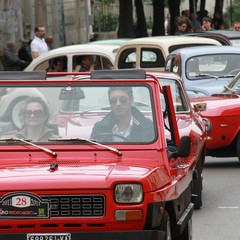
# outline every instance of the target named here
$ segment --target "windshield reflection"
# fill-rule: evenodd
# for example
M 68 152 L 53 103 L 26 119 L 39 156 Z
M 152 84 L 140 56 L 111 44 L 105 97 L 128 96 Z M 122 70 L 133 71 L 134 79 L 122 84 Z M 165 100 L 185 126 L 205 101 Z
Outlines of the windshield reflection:
M 143 85 L 137 86 L 122 85 L 113 87 L 109 86 L 81 86 L 75 83 L 73 86 L 67 85 L 63 85 L 44 87 L 24 87 L 12 88 L 8 87 L 0 89 L 2 94 L 0 103 L 2 111 L 0 118 L 0 123 L 2 127 L 0 132 L 1 138 L 7 138 L 16 137 L 38 143 L 45 142 L 52 143 L 47 139 L 54 138 L 85 138 L 107 143 L 116 142 L 128 144 L 136 142 L 143 143 L 152 143 L 156 137 L 156 127 L 153 123 L 155 113 L 151 98 L 152 94 L 149 88 Z M 93 134 L 93 129 L 96 130 Z M 15 144 L 22 144 L 18 142 Z

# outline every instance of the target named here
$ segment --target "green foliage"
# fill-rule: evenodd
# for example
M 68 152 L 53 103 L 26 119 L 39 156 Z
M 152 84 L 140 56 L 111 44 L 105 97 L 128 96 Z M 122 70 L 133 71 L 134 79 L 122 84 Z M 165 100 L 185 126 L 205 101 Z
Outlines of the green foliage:
M 230 6 L 229 11 L 226 11 L 232 13 L 232 18 L 233 22 L 235 21 L 239 21 L 240 17 L 240 4 L 239 0 L 233 0 L 232 3 L 232 10 Z
M 117 0 L 99 0 L 99 2 L 101 2 L 102 4 L 106 4 L 115 3 L 119 1 Z
M 98 31 L 104 32 L 115 31 L 117 24 L 118 20 L 118 16 L 114 15 L 101 15 L 95 18 L 94 19 L 93 31 L 96 32 L 100 32 Z
M 235 21 L 239 21 L 240 17 L 240 1 L 238 0 L 234 0 L 236 1 L 232 1 L 232 7 L 230 6 L 227 10 L 226 8 L 226 12 L 224 14 L 224 18 L 226 26 L 226 28 L 231 28 L 233 24 Z

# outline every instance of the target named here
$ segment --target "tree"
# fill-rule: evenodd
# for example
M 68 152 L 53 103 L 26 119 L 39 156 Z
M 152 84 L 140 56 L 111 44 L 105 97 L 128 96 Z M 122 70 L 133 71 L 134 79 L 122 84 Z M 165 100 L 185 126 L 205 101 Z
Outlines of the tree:
M 153 0 L 153 19 L 152 36 L 154 36 L 165 35 L 164 22 L 165 18 L 164 11 L 165 3 L 164 5 L 164 0 Z
M 196 0 L 189 0 L 189 7 L 190 13 L 192 13 L 196 11 Z
M 170 16 L 170 35 L 174 35 L 176 31 L 176 19 L 179 15 L 180 17 L 180 0 L 168 0 Z
M 144 37 L 148 36 L 147 27 L 144 11 L 143 3 L 142 0 L 135 0 L 136 12 L 137 21 L 136 21 L 134 25 L 135 27 L 135 36 L 138 37 Z
M 134 38 L 133 19 L 133 11 L 132 0 L 119 0 L 119 37 L 122 38 Z
M 214 13 L 217 12 L 219 13 L 222 18 L 223 14 L 223 0 L 215 0 L 215 6 Z

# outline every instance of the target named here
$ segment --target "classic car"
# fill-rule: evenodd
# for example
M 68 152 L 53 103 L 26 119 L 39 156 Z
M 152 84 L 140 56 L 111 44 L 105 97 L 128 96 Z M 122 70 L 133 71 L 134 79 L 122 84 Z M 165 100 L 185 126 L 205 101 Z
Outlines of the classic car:
M 130 38 L 114 38 L 112 39 L 103 39 L 95 41 L 89 42 L 89 44 L 94 45 L 114 45 L 119 46 L 128 41 L 132 39 Z
M 114 69 L 126 69 L 133 68 L 150 70 L 154 71 L 158 70 L 164 70 L 165 66 L 165 62 L 167 57 L 169 53 L 175 50 L 180 48 L 193 46 L 220 45 L 222 46 L 220 42 L 212 39 L 198 37 L 176 36 L 159 36 L 157 37 L 147 37 L 130 40 L 120 46 L 119 51 L 117 52 L 114 64 Z
M 237 74 L 235 78 L 228 84 L 222 92 L 218 94 L 214 94 L 209 97 L 205 97 L 201 98 L 191 99 L 191 103 L 197 106 L 197 103 L 206 105 L 206 109 L 201 110 L 201 115 L 206 123 L 207 135 L 207 155 L 214 157 L 236 157 L 240 160 L 240 74 Z
M 184 34 L 187 36 L 191 36 L 204 37 L 214 39 L 218 41 L 223 45 L 225 45 L 240 46 L 240 32 L 238 31 L 229 30 L 223 29 L 225 30 L 219 30 L 205 31 L 195 32 Z
M 0 149 L 3 153 L 0 162 L 0 239 L 9 240 L 15 239 L 20 240 L 61 239 L 67 240 L 88 239 L 131 239 L 136 238 L 142 240 L 191 239 L 191 222 L 194 206 L 201 207 L 202 180 L 201 176 L 204 163 L 206 134 L 204 122 L 190 104 L 179 77 L 171 73 L 160 73 L 156 76 L 143 70 L 122 71 L 102 70 L 83 74 L 83 78 L 78 80 L 74 77 L 59 80 L 55 78 L 28 80 L 14 79 L 0 81 L 1 89 L 17 88 L 31 92 L 37 88 L 45 97 L 44 102 L 49 110 L 39 111 L 32 109 L 38 104 L 32 104 L 29 110 L 29 99 L 12 116 L 22 125 L 10 131 L 3 129 L 0 138 Z M 135 139 L 114 130 L 117 126 L 113 124 L 112 130 L 101 133 L 100 137 L 107 136 L 108 140 L 91 137 L 93 129 L 99 121 L 109 119 L 114 105 L 120 117 L 127 104 L 136 114 L 131 122 L 132 129 L 138 126 L 145 128 L 144 124 L 139 126 L 138 115 L 147 122 L 151 130 L 139 139 Z M 26 118 L 36 122 L 42 117 L 45 121 L 44 128 L 52 128 L 56 136 L 43 140 L 34 140 L 26 133 L 25 137 L 18 137 L 27 126 Z M 81 73 L 50 73 L 54 75 L 77 75 Z M 128 91 L 133 93 L 134 98 L 125 96 Z M 170 148 L 169 141 L 173 142 L 175 146 Z M 110 99 L 110 91 L 116 91 Z M 48 113 L 48 118 L 43 117 L 44 113 Z M 134 132 L 139 135 L 142 131 Z
M 232 46 L 201 46 L 197 47 L 184 48 L 179 49 L 169 54 L 166 61 L 165 71 L 169 72 L 173 72 L 181 76 L 188 94 L 190 98 L 206 96 L 216 93 L 221 93 L 226 85 L 229 83 L 240 70 L 240 48 Z
M 90 55 L 94 58 L 94 63 L 98 69 L 107 69 L 112 68 L 114 61 L 119 45 L 113 44 L 99 44 L 95 43 L 93 44 L 79 44 L 61 47 L 52 50 L 46 53 L 41 55 L 33 60 L 23 71 L 38 71 L 40 70 L 49 71 L 51 67 L 51 63 L 53 63 L 55 59 L 61 59 L 63 62 L 63 71 L 68 72 L 75 72 L 80 63 L 81 56 L 86 55 Z

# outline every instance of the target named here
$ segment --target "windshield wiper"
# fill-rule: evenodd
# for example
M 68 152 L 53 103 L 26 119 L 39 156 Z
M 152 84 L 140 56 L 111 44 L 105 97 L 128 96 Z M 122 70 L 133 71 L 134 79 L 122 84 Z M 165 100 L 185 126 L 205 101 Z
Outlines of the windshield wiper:
M 51 154 L 54 157 L 58 156 L 57 155 L 57 153 L 51 150 L 35 144 L 30 141 L 32 140 L 28 139 L 23 139 L 21 138 L 13 137 L 11 138 L 0 138 L 0 141 L 11 142 L 22 142 L 38 148 L 46 152 Z
M 218 77 L 221 78 L 228 78 L 232 77 L 232 78 L 236 76 L 237 75 L 229 74 L 225 74 L 227 75 L 222 75 Z
M 218 79 L 219 77 L 214 75 L 208 74 L 200 74 L 202 73 L 196 75 L 193 77 L 207 77 L 214 78 Z
M 109 150 L 115 153 L 119 156 L 122 156 L 122 154 L 118 149 L 102 144 L 93 140 L 88 139 L 84 138 L 50 138 L 52 139 L 48 139 L 48 141 L 83 141 L 87 142 L 100 146 Z
M 231 88 L 227 87 L 229 86 L 224 86 L 224 88 L 234 94 L 237 92 Z

